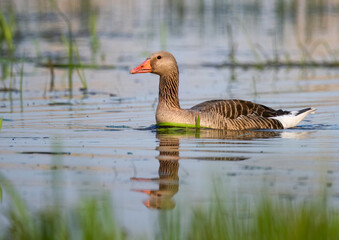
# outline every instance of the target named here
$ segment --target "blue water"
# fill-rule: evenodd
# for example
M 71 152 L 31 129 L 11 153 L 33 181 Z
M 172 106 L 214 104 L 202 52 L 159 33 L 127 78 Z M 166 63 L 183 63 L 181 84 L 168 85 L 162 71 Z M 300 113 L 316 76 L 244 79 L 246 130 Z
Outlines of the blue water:
M 277 50 L 281 58 L 303 59 L 303 55 L 296 37 L 309 49 L 314 48 L 313 58 L 321 60 L 333 58 L 322 47 L 316 47 L 314 42 L 323 40 L 335 49 L 339 34 L 331 34 L 336 31 L 338 16 L 336 12 L 313 15 L 308 29 L 305 22 L 309 15 L 301 10 L 293 15 L 281 15 L 270 1 L 257 1 L 259 5 L 252 6 L 252 1 L 227 2 L 215 8 L 212 1 L 206 1 L 202 13 L 196 4 L 187 1 L 183 8 L 185 13 L 180 16 L 180 3 L 145 1 L 111 1 L 90 4 L 99 9 L 98 24 L 98 35 L 100 46 L 96 61 L 101 65 L 116 64 L 118 69 L 84 69 L 90 94 L 84 94 L 78 75 L 74 73 L 74 97 L 69 100 L 67 88 L 67 70 L 55 69 L 55 91 L 49 92 L 50 71 L 31 62 L 24 64 L 23 102 L 18 92 L 1 92 L 0 117 L 4 118 L 0 135 L 0 173 L 9 179 L 34 209 L 48 204 L 53 196 L 51 186 L 52 178 L 57 169 L 61 177 L 57 183 L 56 188 L 64 198 L 66 205 L 71 205 L 84 196 L 96 196 L 105 191 L 112 195 L 119 222 L 133 235 L 152 232 L 159 213 L 150 209 L 164 208 L 175 210 L 188 203 L 194 207 L 211 203 L 215 184 L 219 184 L 223 198 L 252 199 L 264 189 L 277 198 L 306 199 L 315 196 L 324 188 L 328 190 L 331 200 L 338 203 L 339 191 L 339 120 L 339 71 L 331 68 L 236 69 L 205 67 L 205 63 L 218 64 L 227 61 L 230 50 L 230 37 L 226 25 L 231 25 L 237 61 L 263 61 L 265 55 L 272 58 Z M 154 116 L 158 91 L 158 77 L 153 75 L 130 75 L 127 70 L 138 65 L 151 53 L 161 49 L 169 50 L 176 56 L 180 70 L 180 99 L 182 107 L 187 108 L 206 100 L 225 98 L 239 98 L 257 102 L 278 109 L 294 110 L 310 107 L 318 108 L 316 113 L 308 116 L 297 128 L 275 131 L 235 131 L 167 129 L 156 129 Z M 24 10 L 23 1 L 16 1 L 23 39 L 18 42 L 17 53 L 36 58 L 36 52 L 30 32 L 35 32 L 43 56 L 50 54 L 55 61 L 65 54 L 59 37 L 65 30 L 62 20 L 35 18 L 35 11 L 50 12 L 48 8 L 40 7 L 34 2 Z M 66 2 L 61 6 L 72 18 L 74 33 L 83 61 L 88 64 L 92 61 L 89 39 L 82 19 L 75 13 L 80 11 L 79 3 L 69 6 Z M 4 192 L 2 208 L 10 201 Z M 316 24 L 320 19 L 326 28 Z M 13 84 L 19 89 L 18 78 Z M 168 8 L 176 9 L 173 14 Z

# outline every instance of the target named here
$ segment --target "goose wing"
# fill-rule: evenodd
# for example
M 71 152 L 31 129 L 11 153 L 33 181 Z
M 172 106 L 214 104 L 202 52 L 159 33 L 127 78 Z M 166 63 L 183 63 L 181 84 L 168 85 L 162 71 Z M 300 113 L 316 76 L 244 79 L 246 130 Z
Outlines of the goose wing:
M 229 100 L 213 100 L 204 102 L 199 104 L 192 107 L 191 110 L 208 113 L 211 116 L 221 116 L 223 120 L 222 122 L 223 126 L 221 127 L 231 130 L 256 129 L 280 129 L 285 128 L 280 121 L 272 118 L 282 115 L 289 114 L 288 111 L 279 110 L 275 110 L 266 106 L 247 101 L 235 99 Z
M 194 106 L 190 109 L 197 111 L 206 112 L 213 112 L 219 114 L 225 118 L 232 119 L 236 119 L 240 117 L 248 116 L 252 116 L 254 115 L 266 118 L 274 117 L 290 113 L 287 111 L 279 110 L 275 110 L 266 106 L 248 101 L 235 99 L 231 99 L 229 100 L 213 100 L 204 102 Z

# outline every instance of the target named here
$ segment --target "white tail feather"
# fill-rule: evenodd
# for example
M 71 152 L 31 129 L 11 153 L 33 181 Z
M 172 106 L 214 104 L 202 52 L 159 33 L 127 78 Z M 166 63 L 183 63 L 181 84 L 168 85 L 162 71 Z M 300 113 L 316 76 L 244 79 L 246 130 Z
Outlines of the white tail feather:
M 305 118 L 308 114 L 313 113 L 314 113 L 316 109 L 314 108 L 308 108 L 310 109 L 305 109 L 297 111 L 291 111 L 289 114 L 272 117 L 270 118 L 280 121 L 285 129 L 294 127 Z

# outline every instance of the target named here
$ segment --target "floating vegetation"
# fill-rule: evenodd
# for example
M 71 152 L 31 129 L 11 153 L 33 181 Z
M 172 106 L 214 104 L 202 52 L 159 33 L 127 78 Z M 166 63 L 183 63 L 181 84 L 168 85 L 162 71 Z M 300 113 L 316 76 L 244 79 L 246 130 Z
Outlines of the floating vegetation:
M 0 121 L 0 130 L 1 132 L 3 119 L 1 116 Z

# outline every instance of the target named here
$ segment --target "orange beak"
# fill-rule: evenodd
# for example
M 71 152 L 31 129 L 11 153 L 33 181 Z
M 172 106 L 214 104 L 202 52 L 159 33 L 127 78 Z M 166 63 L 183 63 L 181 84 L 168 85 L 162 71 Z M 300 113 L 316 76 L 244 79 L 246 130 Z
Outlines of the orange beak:
M 147 59 L 141 64 L 137 67 L 133 68 L 130 72 L 131 74 L 142 73 L 148 73 L 152 71 L 152 66 L 151 68 L 150 61 L 151 59 L 149 58 Z

